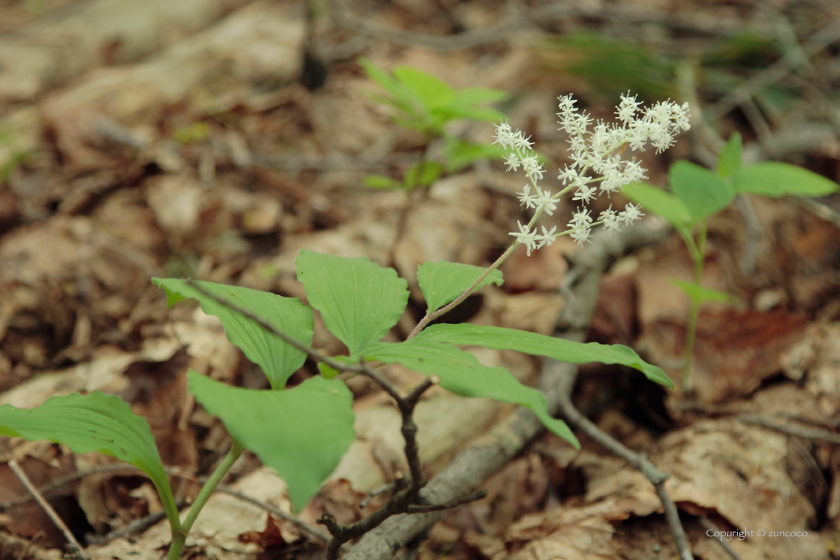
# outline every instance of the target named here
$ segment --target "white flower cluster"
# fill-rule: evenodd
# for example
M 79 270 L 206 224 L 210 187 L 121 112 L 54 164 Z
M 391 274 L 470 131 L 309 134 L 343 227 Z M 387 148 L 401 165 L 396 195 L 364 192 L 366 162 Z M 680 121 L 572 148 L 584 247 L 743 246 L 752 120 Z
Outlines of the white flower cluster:
M 643 216 L 638 205 L 628 204 L 623 211 L 617 212 L 610 208 L 600 213 L 597 221 L 593 221 L 588 209 L 582 207 L 577 210 L 568 224 L 570 229 L 557 234 L 556 226 L 538 233 L 534 224 L 543 212 L 553 215 L 557 202 L 565 193 L 574 190 L 573 200 L 588 204 L 595 198 L 597 191 L 608 194 L 618 191 L 625 185 L 646 179 L 645 170 L 635 159 L 622 160 L 621 155 L 626 147 L 636 151 L 643 151 L 648 142 L 660 152 L 673 145 L 675 135 L 690 128 L 688 103 L 681 105 L 670 101 L 658 103 L 648 108 L 641 108 L 635 97 L 621 95 L 621 102 L 617 109 L 618 122 L 609 126 L 601 121 L 594 123 L 590 116 L 574 107 L 576 101 L 570 96 L 560 97 L 558 117 L 561 129 L 568 133 L 572 163 L 561 170 L 558 178 L 563 182 L 564 189 L 555 195 L 537 184 L 543 178 L 544 170 L 532 148 L 532 142 L 519 131 L 513 131 L 506 121 L 496 126 L 495 142 L 511 152 L 505 160 L 509 171 L 515 171 L 522 167 L 529 181 L 518 198 L 525 207 L 535 209 L 534 217 L 528 225 L 518 223 L 519 231 L 510 233 L 520 243 L 525 244 L 529 255 L 532 251 L 551 244 L 561 235 L 568 234 L 581 245 L 588 240 L 592 226 L 601 225 L 608 230 L 617 230 L 621 223 L 628 225 Z M 599 176 L 591 176 L 591 171 Z

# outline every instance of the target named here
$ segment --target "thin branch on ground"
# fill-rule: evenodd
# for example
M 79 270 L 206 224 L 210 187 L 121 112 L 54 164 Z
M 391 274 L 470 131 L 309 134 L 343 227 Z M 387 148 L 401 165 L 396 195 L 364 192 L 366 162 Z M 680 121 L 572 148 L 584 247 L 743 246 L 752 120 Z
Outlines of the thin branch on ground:
M 41 494 L 14 458 L 7 463 L 12 471 L 26 489 L 31 494 L 54 524 L 61 531 L 68 543 L 69 548 L 73 557 L 82 560 L 90 560 L 85 554 L 83 549 L 65 523 Z
M 802 437 L 808 439 L 814 439 L 836 444 L 840 444 L 840 434 L 835 433 L 828 430 L 817 428 L 813 428 L 796 424 L 784 424 L 763 416 L 751 414 L 741 414 L 737 418 L 746 423 L 763 426 L 781 432 Z
M 327 543 L 331 537 L 276 507 L 223 485 L 218 485 L 216 490 L 252 504 L 268 512 L 278 518 L 289 522 L 302 532 L 323 543 Z M 57 479 L 38 488 L 38 492 L 46 496 L 70 483 L 88 476 L 107 473 L 128 473 L 149 478 L 146 474 L 137 467 L 123 463 L 101 465 L 77 471 L 76 473 Z M 161 518 L 155 514 L 151 514 L 142 518 L 137 519 L 127 526 L 117 531 L 113 531 L 104 536 L 93 537 L 92 541 L 101 544 L 122 536 L 138 533 L 151 524 L 156 522 Z M 201 483 L 205 483 L 209 477 L 197 477 L 178 467 L 164 467 L 165 472 L 169 475 L 188 479 Z M 4 511 L 35 499 L 31 493 L 18 498 L 0 503 L 0 511 Z M 187 503 L 179 500 L 178 507 L 183 507 Z
M 370 492 L 367 497 L 360 502 L 359 507 L 363 509 L 370 503 L 373 498 L 384 493 L 389 492 L 395 489 L 396 485 L 394 483 L 390 483 Z
M 733 560 L 743 560 L 740 556 L 732 547 L 728 542 L 721 537 L 718 537 L 718 541 L 723 549 L 726 551 Z M 700 523 L 706 531 L 712 531 L 714 532 L 720 529 L 705 517 L 700 517 L 699 520 Z
M 104 544 L 109 542 L 118 538 L 127 537 L 131 535 L 141 533 L 162 520 L 166 518 L 166 512 L 162 510 L 157 512 L 149 514 L 143 517 L 136 519 L 119 529 L 111 531 L 104 535 L 91 535 L 87 537 L 88 544 Z M 181 499 L 176 502 L 176 507 L 179 509 L 188 505 L 187 500 Z

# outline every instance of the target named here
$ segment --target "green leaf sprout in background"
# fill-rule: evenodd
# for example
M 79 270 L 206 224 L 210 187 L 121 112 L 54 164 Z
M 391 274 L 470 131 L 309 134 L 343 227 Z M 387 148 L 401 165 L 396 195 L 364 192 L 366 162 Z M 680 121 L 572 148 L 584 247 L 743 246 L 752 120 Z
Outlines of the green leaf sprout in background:
M 360 58 L 358 62 L 367 76 L 384 90 L 386 94 L 371 94 L 372 98 L 394 108 L 393 121 L 404 127 L 421 132 L 428 146 L 418 161 L 409 167 L 400 182 L 387 176 L 374 175 L 367 177 L 365 182 L 368 187 L 380 189 L 411 189 L 428 187 L 444 174 L 453 173 L 481 159 L 501 159 L 504 155 L 499 146 L 470 142 L 456 138 L 446 132 L 446 127 L 450 122 L 463 119 L 484 122 L 497 122 L 505 117 L 500 111 L 486 105 L 502 102 L 509 98 L 509 94 L 500 90 L 485 88 L 467 88 L 456 90 L 435 76 L 409 66 L 396 66 L 389 74 L 365 58 Z M 443 143 L 439 162 L 429 157 L 429 149 L 436 140 Z
M 636 183 L 626 186 L 623 193 L 630 200 L 663 217 L 683 238 L 693 263 L 693 282 L 672 281 L 686 292 L 691 301 L 686 338 L 683 389 L 687 392 L 691 387 L 691 364 L 700 306 L 704 301 L 734 301 L 733 297 L 700 286 L 705 256 L 708 218 L 728 206 L 738 195 L 753 194 L 773 197 L 792 196 L 825 196 L 839 190 L 837 184 L 815 173 L 787 163 L 769 162 L 746 166 L 742 163 L 742 142 L 740 134 L 734 132 L 719 156 L 715 173 L 687 161 L 678 161 L 670 168 L 669 179 L 671 194 L 646 183 Z

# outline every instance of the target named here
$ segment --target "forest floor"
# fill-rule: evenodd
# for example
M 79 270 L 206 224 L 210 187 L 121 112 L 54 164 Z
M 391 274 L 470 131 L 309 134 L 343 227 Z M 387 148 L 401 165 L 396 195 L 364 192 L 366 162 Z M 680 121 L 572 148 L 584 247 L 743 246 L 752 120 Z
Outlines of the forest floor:
M 840 5 L 834 2 L 633 0 L 569 2 L 366 0 L 348 3 L 349 14 L 319 1 L 7 0 L 0 2 L 0 405 L 32 408 L 54 395 L 98 390 L 119 395 L 148 420 L 178 499 L 192 499 L 231 443 L 223 425 L 197 405 L 185 386 L 189 368 L 243 388 L 267 388 L 266 378 L 227 339 L 218 322 L 186 302 L 170 309 L 151 277 L 182 277 L 234 284 L 304 298 L 293 263 L 302 248 L 394 266 L 413 292 L 409 310 L 389 336 L 403 339 L 424 311 L 415 268 L 429 259 L 488 266 L 505 248 L 524 213 L 516 197 L 524 181 L 497 162 L 480 162 L 414 192 L 368 189 L 366 175 L 401 176 L 429 145 L 418 133 L 399 127 L 356 61 L 362 55 L 384 69 L 409 64 L 454 86 L 502 88 L 513 96 L 500 107 L 549 160 L 546 185 L 557 188 L 554 170 L 567 162 L 565 137 L 556 127 L 557 97 L 571 92 L 594 117 L 612 121 L 619 94 L 632 90 L 648 102 L 670 97 L 692 103 L 692 129 L 664 154 L 641 153 L 651 183 L 665 187 L 669 165 L 681 158 L 709 166 L 731 132 L 742 133 L 747 160 L 786 160 L 840 182 Z M 665 487 L 677 506 L 695 559 L 840 559 L 840 197 L 819 199 L 744 197 L 710 219 L 703 286 L 735 295 L 734 303 L 708 303 L 701 311 L 693 362 L 694 392 L 668 391 L 625 367 L 582 365 L 572 400 L 598 426 L 671 476 Z M 448 511 L 410 554 L 419 558 L 566 559 L 667 559 L 678 554 L 658 496 L 645 477 L 581 433 L 582 451 L 544 433 L 484 485 L 489 497 Z M 101 455 L 74 455 L 63 445 L 0 438 L 0 558 L 60 558 L 65 537 L 20 483 L 7 463 L 15 459 L 37 486 L 50 485 L 48 498 L 92 558 L 161 558 L 169 541 L 166 521 L 104 543 L 97 539 L 161 509 L 149 480 Z M 680 235 L 671 231 L 658 242 L 619 257 L 604 275 L 586 340 L 628 345 L 680 383 L 690 300 L 670 279 L 691 280 L 693 267 Z M 360 502 L 404 468 L 395 408 L 371 384 L 354 379 L 358 439 L 336 473 L 298 517 L 311 526 L 325 511 L 348 523 L 372 511 Z M 484 288 L 455 319 L 552 334 L 569 294 L 560 290 L 570 266 L 588 249 L 564 238 L 528 257 L 521 247 L 503 267 L 504 285 Z M 323 542 L 261 506 L 218 494 L 195 526 L 187 554 L 191 558 L 316 558 Z M 418 411 L 422 455 L 429 478 L 513 411 L 510 406 L 453 396 L 436 387 Z M 282 482 L 246 452 L 224 484 L 285 512 L 291 509 Z M 513 352 L 485 350 L 478 357 L 535 384 L 542 362 Z M 450 129 L 456 137 L 488 143 L 494 133 L 491 123 L 461 123 Z M 313 346 L 339 355 L 345 348 L 318 324 Z M 411 387 L 420 375 L 393 367 L 388 374 L 399 387 Z M 554 214 L 565 225 L 576 205 L 568 199 Z M 291 380 L 294 384 L 319 372 L 308 362 Z M 596 211 L 625 201 L 616 194 L 595 204 Z M 712 534 L 729 531 L 728 550 Z M 660 218 L 646 217 L 649 228 L 664 228 Z

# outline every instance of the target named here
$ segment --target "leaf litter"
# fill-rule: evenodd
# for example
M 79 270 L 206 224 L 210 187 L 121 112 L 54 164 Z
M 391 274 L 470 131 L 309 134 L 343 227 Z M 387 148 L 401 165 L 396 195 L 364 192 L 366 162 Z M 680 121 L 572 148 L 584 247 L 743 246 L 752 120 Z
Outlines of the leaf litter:
M 184 384 L 189 367 L 228 383 L 247 383 L 249 366 L 213 319 L 194 309 L 165 311 L 162 296 L 148 286 L 150 276 L 168 274 L 231 282 L 299 297 L 292 262 L 302 248 L 394 265 L 412 284 L 417 264 L 429 259 L 485 264 L 519 213 L 502 174 L 483 167 L 440 181 L 420 196 L 365 191 L 360 185 L 368 172 L 396 172 L 423 140 L 391 125 L 383 109 L 364 95 L 371 87 L 348 59 L 335 61 L 324 89 L 311 91 L 296 84 L 306 38 L 303 3 L 208 2 L 183 32 L 173 28 L 125 59 L 119 51 L 131 43 L 97 44 L 71 81 L 61 72 L 44 81 L 43 66 L 33 65 L 16 91 L 0 88 L 0 131 L 12 130 L 13 142 L 0 141 L 0 166 L 26 152 L 0 187 L 0 402 L 31 408 L 55 394 L 99 390 L 121 395 L 149 421 L 166 465 L 180 469 L 175 497 L 192 497 L 229 440 L 218 422 L 196 408 Z M 709 560 L 728 557 L 698 520 L 704 517 L 719 530 L 809 531 L 809 538 L 749 538 L 729 542 L 742 559 L 824 558 L 840 549 L 840 459 L 836 442 L 813 434 L 835 434 L 840 397 L 836 227 L 787 201 L 753 200 L 762 231 L 752 272 L 739 260 L 750 243 L 739 212 L 731 208 L 712 221 L 704 285 L 733 294 L 742 301 L 731 307 L 709 305 L 701 316 L 695 364 L 698 382 L 696 402 L 652 395 L 624 371 L 587 366 L 578 393 L 598 423 L 673 476 L 666 486 L 679 507 L 696 556 Z M 644 477 L 584 438 L 580 455 L 547 435 L 487 483 L 489 498 L 448 513 L 420 549 L 419 557 L 508 558 L 669 558 L 676 554 L 655 493 Z M 617 265 L 604 283 L 590 339 L 628 344 L 675 376 L 680 367 L 686 302 L 666 277 L 690 278 L 690 265 L 677 237 Z M 454 86 L 527 84 L 513 113 L 555 156 L 563 150 L 547 103 L 560 91 L 588 88 L 569 73 L 545 73 L 532 61 L 533 39 L 519 32 L 506 43 L 447 53 L 371 39 L 369 56 L 378 64 L 412 64 L 450 80 Z M 323 510 L 357 520 L 364 495 L 392 479 L 401 466 L 400 443 L 386 402 L 362 397 L 356 403 L 363 434 L 302 518 L 312 524 Z M 212 497 L 190 543 L 194 557 L 241 558 L 273 552 L 318 555 L 301 532 L 263 509 L 222 494 Z M 486 289 L 473 321 L 549 333 L 563 298 L 554 291 L 576 249 L 558 244 L 557 251 L 509 261 L 505 287 Z M 67 516 L 79 520 L 80 534 L 115 530 L 161 507 L 148 481 L 125 472 L 92 475 L 59 488 L 52 500 L 76 506 Z M 463 402 L 439 390 L 418 410 L 430 474 L 509 412 L 511 407 Z M 2 501 L 24 495 L 4 463 L 15 457 L 39 484 L 112 461 L 73 455 L 61 445 L 2 440 Z M 389 24 L 431 26 L 433 21 L 492 22 L 495 9 L 465 5 L 438 12 L 412 2 L 399 2 L 400 9 L 382 12 Z M 228 482 L 234 488 L 289 512 L 284 483 L 247 456 Z M 34 539 L 34 547 L 62 546 L 62 538 L 31 501 L 2 513 L 3 533 Z M 93 558 L 159 558 L 169 536 L 161 523 L 138 535 L 87 548 Z M 488 350 L 481 363 L 506 366 L 521 379 L 535 378 L 536 361 Z M 17 5 L 1 6 L 31 34 L 39 32 Z M 315 347 L 341 352 L 341 345 L 319 330 Z M 683 13 L 702 19 L 704 6 L 686 5 Z M 664 177 L 665 163 L 652 164 L 652 175 Z M 68 14 L 95 4 L 70 2 Z M 488 129 L 462 130 L 481 139 Z M 395 218 L 410 205 L 405 225 Z M 768 427 L 775 422 L 799 433 Z

